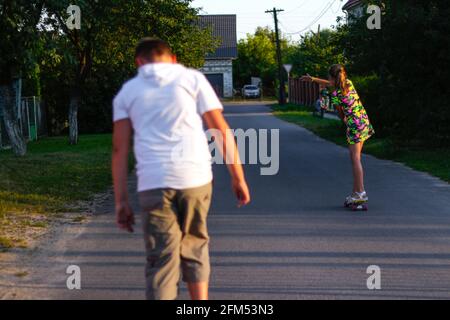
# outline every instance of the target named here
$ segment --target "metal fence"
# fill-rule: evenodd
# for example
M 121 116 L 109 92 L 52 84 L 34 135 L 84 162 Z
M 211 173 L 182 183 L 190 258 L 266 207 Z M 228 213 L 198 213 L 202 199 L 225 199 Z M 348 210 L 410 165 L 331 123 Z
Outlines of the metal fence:
M 22 97 L 17 107 L 16 114 L 22 134 L 27 141 L 36 141 L 41 137 L 47 135 L 47 126 L 45 110 L 39 97 Z M 9 140 L 4 124 L 2 110 L 0 110 L 0 148 L 7 148 L 10 144 Z

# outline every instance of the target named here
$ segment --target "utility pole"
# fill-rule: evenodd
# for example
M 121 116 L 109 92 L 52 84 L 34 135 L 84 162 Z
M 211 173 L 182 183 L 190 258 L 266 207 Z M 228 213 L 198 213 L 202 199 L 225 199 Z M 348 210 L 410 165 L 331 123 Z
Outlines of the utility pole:
M 278 12 L 281 12 L 285 10 L 273 8 L 272 10 L 267 10 L 266 13 L 272 13 L 274 17 L 275 26 L 277 54 L 278 70 L 280 87 L 279 90 L 279 101 L 280 105 L 282 105 L 286 104 L 285 85 L 283 70 L 282 60 L 281 49 L 279 34 L 278 23 L 278 15 L 277 17 Z

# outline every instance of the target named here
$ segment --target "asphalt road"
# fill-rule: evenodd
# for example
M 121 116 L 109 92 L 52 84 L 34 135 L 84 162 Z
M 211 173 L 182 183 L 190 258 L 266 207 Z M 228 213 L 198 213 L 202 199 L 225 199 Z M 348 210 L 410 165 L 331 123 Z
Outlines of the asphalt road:
M 225 166 L 215 166 L 214 202 L 209 219 L 212 266 L 211 299 L 377 299 L 450 298 L 450 185 L 426 174 L 414 171 L 400 164 L 365 156 L 366 182 L 370 201 L 368 213 L 355 213 L 344 209 L 342 205 L 351 188 L 350 162 L 347 150 L 319 138 L 302 128 L 282 121 L 270 115 L 267 106 L 227 106 L 226 115 L 233 128 L 280 129 L 280 171 L 274 176 L 260 176 L 260 165 L 247 165 L 246 170 L 253 197 L 252 205 L 238 210 L 230 189 L 230 183 Z M 117 231 L 114 224 L 111 201 L 107 201 L 89 223 L 82 226 L 68 226 L 51 239 L 48 246 L 38 249 L 31 259 L 35 269 L 10 290 L 20 292 L 18 297 L 36 299 L 144 299 L 144 261 L 142 236 L 140 232 L 130 235 Z M 66 288 L 66 268 L 70 265 L 79 265 L 82 275 L 82 289 L 71 291 Z M 366 271 L 370 265 L 379 266 L 381 271 L 381 290 L 368 290 L 366 282 L 369 275 Z M 187 298 L 186 289 L 182 285 L 180 299 Z

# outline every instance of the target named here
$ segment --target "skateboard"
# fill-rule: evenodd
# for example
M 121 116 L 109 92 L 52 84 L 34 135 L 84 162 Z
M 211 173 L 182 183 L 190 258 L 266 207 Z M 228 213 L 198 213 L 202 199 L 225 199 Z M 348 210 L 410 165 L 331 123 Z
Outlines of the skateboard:
M 368 204 L 369 203 L 365 202 L 349 203 L 345 202 L 344 206 L 354 211 L 368 211 Z

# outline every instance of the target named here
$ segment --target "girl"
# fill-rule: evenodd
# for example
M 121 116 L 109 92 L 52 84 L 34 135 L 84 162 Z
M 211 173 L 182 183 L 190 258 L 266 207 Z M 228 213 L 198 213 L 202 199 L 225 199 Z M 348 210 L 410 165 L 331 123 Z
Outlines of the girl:
M 367 140 L 375 133 L 367 114 L 360 100 L 359 96 L 352 83 L 347 77 L 346 69 L 341 64 L 335 64 L 329 70 L 329 76 L 327 80 L 312 77 L 308 75 L 303 77 L 301 80 L 315 82 L 327 86 L 334 87 L 334 91 L 331 96 L 332 103 L 338 111 L 340 117 L 347 126 L 347 139 L 349 147 L 353 170 L 354 183 L 352 196 L 347 197 L 345 204 L 347 207 L 351 207 L 355 209 L 368 209 L 365 205 L 368 201 L 368 197 L 364 187 L 364 175 L 361 160 L 361 154 L 365 140 Z

